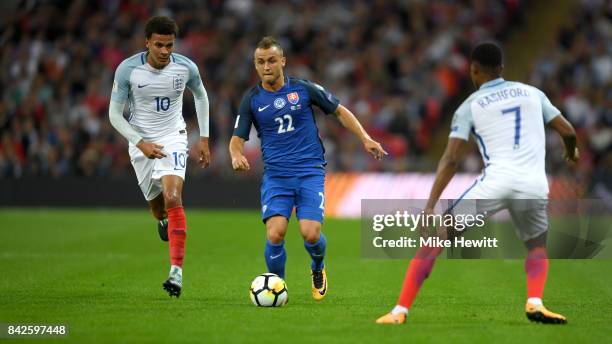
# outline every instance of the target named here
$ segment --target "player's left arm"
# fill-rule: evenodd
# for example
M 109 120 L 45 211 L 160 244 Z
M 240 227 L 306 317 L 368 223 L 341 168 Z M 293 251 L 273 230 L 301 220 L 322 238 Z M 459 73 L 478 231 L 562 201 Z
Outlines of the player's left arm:
M 576 133 L 571 123 L 564 118 L 559 109 L 554 106 L 543 92 L 539 90 L 537 90 L 541 100 L 543 117 L 545 123 L 559 134 L 563 140 L 564 146 L 564 152 L 563 157 L 568 163 L 573 164 L 579 159 L 579 151 L 576 142 Z
M 378 142 L 374 141 L 365 130 L 353 113 L 341 104 L 337 98 L 318 84 L 304 80 L 301 81 L 308 91 L 312 103 L 328 114 L 334 113 L 342 125 L 358 137 L 362 142 L 366 151 L 379 161 L 387 153 Z
M 557 132 L 561 137 L 563 141 L 564 147 L 564 151 L 563 158 L 569 163 L 574 163 L 579 160 L 580 155 L 577 146 L 576 132 L 570 122 L 565 119 L 562 115 L 558 115 L 548 122 L 547 125 Z
M 189 88 L 193 95 L 200 134 L 200 139 L 198 144 L 199 158 L 199 164 L 204 168 L 209 167 L 211 160 L 209 145 L 209 102 L 206 90 L 201 79 L 197 67 L 194 63 L 190 70 L 190 77 L 186 86 Z
M 373 140 L 365 130 L 353 113 L 342 105 L 340 103 L 334 113 L 342 125 L 358 137 L 362 141 L 365 150 L 371 154 L 375 159 L 380 160 L 383 156 L 388 154 L 382 147 L 380 143 Z

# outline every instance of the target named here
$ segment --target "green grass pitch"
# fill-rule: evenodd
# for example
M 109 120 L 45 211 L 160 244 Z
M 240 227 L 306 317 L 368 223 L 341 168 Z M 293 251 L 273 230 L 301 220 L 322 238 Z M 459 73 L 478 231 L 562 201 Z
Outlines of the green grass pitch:
M 218 343 L 239 342 L 293 343 L 432 342 L 604 342 L 609 340 L 612 303 L 612 260 L 551 261 L 545 301 L 549 308 L 568 316 L 569 324 L 565 326 L 545 326 L 528 322 L 523 312 L 525 297 L 525 279 L 522 260 L 439 260 L 412 308 L 408 322 L 403 326 L 381 326 L 373 323 L 376 318 L 389 310 L 395 303 L 407 263 L 400 260 L 366 260 L 360 258 L 360 221 L 327 219 L 324 228 L 328 241 L 329 295 L 319 304 L 310 297 L 309 260 L 293 220 L 287 236 L 289 305 L 276 309 L 257 308 L 250 303 L 247 290 L 252 279 L 266 270 L 263 257 L 264 229 L 257 212 L 204 211 L 187 209 L 188 230 L 183 293 L 180 299 L 170 299 L 161 287 L 169 268 L 167 245 L 159 240 L 155 222 L 146 210 L 74 210 L 0 209 L 0 323 L 64 323 L 69 325 L 70 335 L 54 342 L 143 342 Z

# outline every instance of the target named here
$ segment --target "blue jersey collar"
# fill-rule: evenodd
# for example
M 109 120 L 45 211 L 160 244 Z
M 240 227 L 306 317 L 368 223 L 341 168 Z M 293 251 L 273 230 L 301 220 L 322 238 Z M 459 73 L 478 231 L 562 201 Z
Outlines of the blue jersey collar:
M 505 80 L 501 77 L 494 79 L 484 83 L 484 84 L 481 85 L 479 89 L 487 88 L 496 86 L 505 82 Z
M 264 92 L 273 93 L 279 92 L 287 87 L 289 87 L 289 77 L 285 75 L 284 78 L 284 84 L 278 91 L 272 92 L 274 91 L 269 91 L 264 88 L 263 88 L 261 80 L 258 84 L 257 83 L 258 88 Z

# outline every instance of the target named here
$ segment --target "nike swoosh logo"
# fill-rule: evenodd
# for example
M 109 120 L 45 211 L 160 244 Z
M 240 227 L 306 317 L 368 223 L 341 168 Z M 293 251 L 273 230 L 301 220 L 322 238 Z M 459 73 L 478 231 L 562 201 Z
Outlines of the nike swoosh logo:
M 281 256 L 283 254 L 281 253 L 273 256 L 271 255 L 268 257 L 271 259 L 275 259 Z
M 138 88 L 142 88 L 148 86 L 149 84 L 142 85 L 138 84 L 137 86 Z
M 263 111 L 271 105 L 269 104 L 263 107 L 258 107 L 258 111 L 260 112 Z

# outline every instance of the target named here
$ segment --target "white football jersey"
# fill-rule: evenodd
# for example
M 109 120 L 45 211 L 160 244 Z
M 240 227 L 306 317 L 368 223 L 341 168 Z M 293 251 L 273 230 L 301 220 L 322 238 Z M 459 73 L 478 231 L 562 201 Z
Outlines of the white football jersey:
M 185 130 L 186 125 L 182 115 L 183 95 L 185 88 L 195 89 L 202 83 L 197 66 L 186 57 L 175 53 L 171 54 L 170 63 L 160 70 L 154 68 L 146 62 L 147 52 L 142 52 L 124 60 L 117 68 L 111 96 L 111 100 L 122 104 L 127 100 L 129 108 L 129 116 L 128 121 L 132 127 L 144 140 L 153 142 L 169 135 L 173 135 Z
M 462 104 L 454 114 L 450 137 L 468 140 L 470 133 L 474 136 L 477 143 L 485 165 L 483 176 L 492 177 L 498 180 L 503 180 L 516 191 L 537 194 L 548 194 L 548 185 L 545 169 L 545 134 L 544 125 L 561 113 L 555 106 L 554 107 L 544 93 L 535 87 L 518 82 L 512 82 L 499 78 L 485 83 Z

